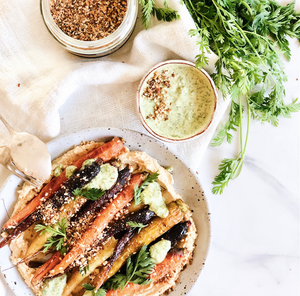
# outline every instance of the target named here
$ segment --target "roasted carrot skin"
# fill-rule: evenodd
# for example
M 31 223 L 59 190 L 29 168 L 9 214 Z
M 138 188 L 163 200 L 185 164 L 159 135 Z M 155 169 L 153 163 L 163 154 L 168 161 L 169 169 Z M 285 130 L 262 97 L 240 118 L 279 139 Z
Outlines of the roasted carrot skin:
M 113 264 L 118 258 L 128 242 L 129 242 L 137 230 L 130 228 L 118 242 L 116 247 L 112 255 L 108 261 L 108 263 L 104 266 L 100 272 L 96 277 L 94 281 L 95 292 L 101 287 L 107 276 Z
M 118 234 L 131 228 L 127 223 L 130 222 L 135 222 L 143 224 L 148 224 L 150 221 L 155 215 L 155 213 L 147 208 L 145 208 L 138 212 L 131 213 L 130 215 L 125 218 L 121 220 L 119 220 L 111 225 L 110 230 L 108 230 L 101 240 L 97 241 L 97 245 L 100 245 L 108 239 L 109 237 L 114 236 L 118 239 Z
M 15 227 L 22 221 L 34 212 L 42 203 L 51 198 L 55 193 L 61 186 L 61 185 L 67 181 L 64 170 L 59 177 L 54 177 L 48 184 L 44 186 L 39 194 L 34 198 L 19 212 L 8 220 L 3 226 L 2 231 L 5 231 L 9 228 Z M 109 160 L 113 157 L 117 155 L 124 147 L 123 141 L 119 138 L 115 138 L 110 141 L 102 145 L 76 161 L 72 164 L 78 168 L 80 168 L 85 160 L 90 159 L 97 158 L 101 158 L 105 162 Z
M 35 214 L 36 213 L 33 213 L 22 221 L 9 235 L 0 242 L 0 249 L 6 245 L 8 244 L 20 234 L 30 227 L 32 224 L 39 220 Z
M 32 285 L 34 285 L 34 286 L 40 283 L 43 279 L 50 271 L 52 269 L 61 261 L 62 257 L 59 250 L 57 252 L 53 254 L 51 258 L 43 265 L 37 270 L 34 276 L 31 281 Z
M 163 278 L 171 271 L 175 269 L 180 266 L 181 267 L 182 267 L 184 259 L 184 254 L 183 250 L 179 249 L 174 249 L 169 252 L 164 260 L 160 263 L 156 265 L 153 272 L 151 273 L 150 278 L 153 282 L 157 281 Z M 129 283 L 123 290 L 109 290 L 106 292 L 106 296 L 116 296 L 129 295 L 133 295 L 138 292 L 148 288 L 151 284 L 145 285 L 144 286 L 133 283 Z
M 88 201 L 71 219 L 72 222 L 78 221 L 81 218 L 85 216 L 89 213 L 88 215 L 90 216 L 98 210 L 106 203 L 118 193 L 120 192 L 128 181 L 131 175 L 130 171 L 128 167 L 125 168 L 119 172 L 118 178 L 115 185 L 113 185 L 113 187 L 106 191 L 104 195 L 99 199 L 95 201 Z
M 149 247 L 153 245 L 163 239 L 165 240 L 169 240 L 171 243 L 171 248 L 173 248 L 175 244 L 183 238 L 186 234 L 191 224 L 191 221 L 186 221 L 178 223 L 169 230 L 150 244 L 149 243 Z
M 87 184 L 99 173 L 100 169 L 100 165 L 103 161 L 100 159 L 90 165 L 85 166 L 83 170 L 75 172 L 68 181 L 64 183 L 51 200 L 49 200 L 38 209 L 20 223 L 5 239 L 0 242 L 0 249 L 7 244 L 16 237 L 27 229 L 34 223 L 42 219 L 43 215 L 47 216 L 48 211 L 47 204 L 51 204 L 54 211 L 57 211 L 64 203 L 68 198 L 74 196 L 73 191 L 78 188 L 82 188 L 83 186 Z
M 53 208 L 58 209 L 65 204 L 68 199 L 74 197 L 74 190 L 82 188 L 95 178 L 100 171 L 100 167 L 104 161 L 101 159 L 99 159 L 89 165 L 86 165 L 82 170 L 77 169 L 67 182 L 65 182 L 55 194 L 52 199 L 48 200 L 43 204 L 41 205 L 40 210 L 42 214 L 46 216 L 49 210 L 46 205 L 51 204 Z
M 51 276 L 63 273 L 68 266 L 89 247 L 94 243 L 97 238 L 107 226 L 116 214 L 122 209 L 132 200 L 134 192 L 134 188 L 137 184 L 139 186 L 142 182 L 143 178 L 142 174 L 133 175 L 129 183 L 106 208 L 101 211 L 98 216 L 94 221 L 91 226 L 82 236 L 79 240 L 73 247 L 66 255 L 63 259 L 51 272 Z

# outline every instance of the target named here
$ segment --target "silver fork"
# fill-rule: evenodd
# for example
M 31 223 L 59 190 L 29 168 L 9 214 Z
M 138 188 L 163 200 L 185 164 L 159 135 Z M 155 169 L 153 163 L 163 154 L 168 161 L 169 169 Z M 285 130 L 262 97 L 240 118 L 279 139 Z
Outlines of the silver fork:
M 4 146 L 0 147 L 0 164 L 10 171 L 15 175 L 26 182 L 27 182 L 34 186 L 38 188 L 42 186 L 43 182 L 41 182 L 38 180 L 30 176 L 26 175 L 17 169 L 17 168 L 13 162 L 10 154 L 10 150 L 8 147 Z

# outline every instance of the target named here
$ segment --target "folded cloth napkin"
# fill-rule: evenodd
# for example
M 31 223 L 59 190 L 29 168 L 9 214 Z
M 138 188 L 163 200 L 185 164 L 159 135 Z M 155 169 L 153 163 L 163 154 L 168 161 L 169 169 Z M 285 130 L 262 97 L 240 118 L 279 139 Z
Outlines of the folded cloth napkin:
M 126 128 L 147 133 L 140 123 L 136 108 L 136 92 L 140 80 L 151 67 L 160 62 L 172 59 L 181 59 L 194 61 L 198 48 L 196 40 L 188 35 L 189 30 L 194 28 L 194 24 L 186 8 L 177 1 L 169 1 L 170 6 L 179 12 L 181 19 L 170 23 L 153 21 L 149 29 L 144 31 L 139 14 L 134 32 L 126 45 L 110 56 L 93 59 L 87 59 L 74 56 L 63 49 L 48 32 L 43 22 L 40 12 L 39 1 L 35 0 L 20 1 L 14 0 L 1 0 L 0 5 L 0 111 L 13 128 L 19 131 L 26 131 L 34 134 L 44 141 L 48 141 L 61 134 L 65 134 L 91 127 L 105 126 Z M 176 153 L 195 171 L 198 167 L 202 156 L 226 107 L 227 103 L 219 95 L 218 108 L 213 123 L 206 134 L 199 138 L 186 143 L 176 144 L 166 144 Z M 0 145 L 9 145 L 9 134 L 0 122 Z M 216 57 L 212 55 L 210 59 L 210 65 L 206 70 L 211 73 Z M 8 174 L 1 167 L 0 174 L 0 185 Z M 6 295 L 1 289 L 0 283 L 0 295 Z

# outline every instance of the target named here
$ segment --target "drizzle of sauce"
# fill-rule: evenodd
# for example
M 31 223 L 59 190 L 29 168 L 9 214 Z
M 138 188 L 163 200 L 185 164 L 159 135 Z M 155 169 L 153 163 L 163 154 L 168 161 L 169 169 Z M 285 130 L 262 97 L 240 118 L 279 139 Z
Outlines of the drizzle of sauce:
M 146 123 L 155 133 L 170 139 L 183 139 L 191 137 L 204 131 L 209 125 L 212 119 L 214 113 L 216 102 L 215 92 L 209 80 L 204 73 L 189 64 L 171 63 L 160 67 L 155 70 L 160 75 L 168 76 L 169 86 L 159 90 L 159 92 L 164 92 L 166 108 L 170 109 L 167 114 L 167 118 L 153 118 L 155 107 L 155 102 L 143 95 L 149 85 L 149 81 L 155 77 L 155 72 L 151 73 L 144 82 L 141 88 L 140 110 Z
M 40 180 L 46 180 L 50 177 L 51 171 L 51 157 L 48 151 L 47 147 L 44 142 L 43 142 L 35 136 L 31 134 L 27 133 L 15 133 L 11 139 L 11 156 L 15 164 L 19 170 L 28 175 Z

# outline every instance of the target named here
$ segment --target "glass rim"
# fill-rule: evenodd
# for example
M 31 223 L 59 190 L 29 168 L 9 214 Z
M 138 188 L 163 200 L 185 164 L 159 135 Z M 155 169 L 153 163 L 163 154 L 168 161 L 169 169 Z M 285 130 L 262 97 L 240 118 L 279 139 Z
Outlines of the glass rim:
M 70 47 L 73 49 L 88 51 L 88 50 L 93 51 L 101 50 L 105 51 L 110 49 L 123 40 L 130 34 L 135 24 L 135 21 L 137 17 L 138 8 L 138 0 L 127 0 L 127 8 L 126 13 L 122 22 L 118 28 L 112 33 L 106 37 L 98 40 L 88 41 L 78 40 L 74 38 L 69 36 L 61 30 L 55 22 L 51 14 L 50 9 L 50 0 L 40 0 L 40 8 L 43 20 L 48 30 L 55 39 L 62 45 L 66 47 Z M 130 30 L 128 32 L 128 23 L 131 24 Z M 133 21 L 130 20 L 133 16 Z

